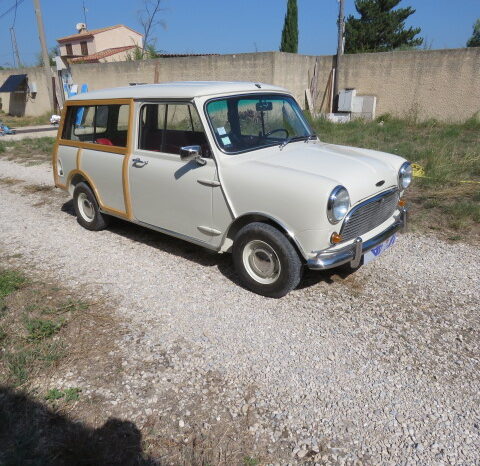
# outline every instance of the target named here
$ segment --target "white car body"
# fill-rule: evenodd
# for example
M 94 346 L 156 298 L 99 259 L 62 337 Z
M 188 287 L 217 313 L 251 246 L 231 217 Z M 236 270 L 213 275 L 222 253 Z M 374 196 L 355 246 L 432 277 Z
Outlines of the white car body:
M 330 268 L 348 262 L 359 262 L 361 255 L 406 226 L 406 210 L 396 206 L 402 194 L 397 173 L 406 160 L 395 155 L 364 149 L 327 144 L 319 140 L 293 141 L 281 148 L 277 145 L 230 155 L 221 149 L 212 133 L 212 127 L 205 110 L 206 102 L 219 97 L 262 94 L 292 96 L 287 90 L 275 86 L 253 83 L 186 82 L 134 86 L 91 92 L 71 97 L 65 107 L 122 102 L 129 107 L 128 135 L 125 147 L 116 151 L 108 146 L 64 139 L 61 134 L 66 121 L 64 111 L 53 158 L 55 185 L 73 193 L 76 184 L 83 180 L 93 189 L 102 212 L 178 237 L 220 252 L 231 251 L 235 234 L 241 226 L 252 221 L 266 221 L 283 232 L 296 247 L 304 263 L 312 269 Z M 197 109 L 211 152 L 211 157 L 186 161 L 177 155 L 139 148 L 139 113 L 145 102 L 189 102 Z M 383 194 L 390 193 L 395 204 L 388 217 L 368 231 L 338 244 L 331 244 L 332 233 L 341 233 L 343 221 L 333 225 L 327 218 L 327 204 L 331 190 L 340 185 L 347 189 L 350 197 L 350 211 L 377 197 L 382 202 Z

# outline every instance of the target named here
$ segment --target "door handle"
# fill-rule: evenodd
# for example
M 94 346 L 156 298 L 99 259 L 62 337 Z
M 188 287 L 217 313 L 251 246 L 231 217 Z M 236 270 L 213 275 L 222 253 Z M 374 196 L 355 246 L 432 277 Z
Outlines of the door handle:
M 148 164 L 148 161 L 145 161 L 139 158 L 135 158 L 131 160 L 134 166 L 136 166 L 141 164 L 142 167 Z

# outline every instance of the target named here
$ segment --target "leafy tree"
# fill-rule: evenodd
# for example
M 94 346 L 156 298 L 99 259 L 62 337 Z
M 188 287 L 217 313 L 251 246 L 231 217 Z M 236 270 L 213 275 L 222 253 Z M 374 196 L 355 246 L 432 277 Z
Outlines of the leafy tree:
M 405 28 L 405 20 L 414 13 L 415 9 L 410 7 L 394 9 L 402 0 L 355 0 L 355 7 L 361 18 L 356 18 L 352 15 L 348 16 L 345 26 L 345 53 L 379 52 L 418 47 L 423 44 L 423 38 L 414 37 L 421 32 L 421 28 Z
M 473 27 L 473 33 L 471 37 L 467 42 L 467 47 L 480 47 L 480 17 L 475 23 Z
M 49 61 L 49 65 L 51 66 L 55 66 L 56 62 L 55 61 L 55 57 L 60 55 L 60 50 L 58 44 L 57 46 L 51 47 L 48 51 Z M 43 66 L 43 57 L 41 52 L 38 52 L 36 56 L 35 66 Z
M 284 25 L 282 32 L 280 51 L 284 52 L 297 53 L 298 51 L 298 15 L 297 0 L 288 0 L 287 7 L 287 12 L 285 16 Z

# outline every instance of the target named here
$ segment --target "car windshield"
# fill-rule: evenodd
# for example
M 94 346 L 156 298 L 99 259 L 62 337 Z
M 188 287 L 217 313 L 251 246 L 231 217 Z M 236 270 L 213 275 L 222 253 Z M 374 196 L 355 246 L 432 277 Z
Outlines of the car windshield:
M 206 110 L 209 119 L 218 145 L 225 153 L 237 153 L 275 145 L 282 146 L 292 141 L 299 140 L 306 140 L 316 137 L 306 121 L 298 104 L 292 97 L 284 95 L 253 95 L 251 96 L 237 96 L 213 100 L 207 103 Z

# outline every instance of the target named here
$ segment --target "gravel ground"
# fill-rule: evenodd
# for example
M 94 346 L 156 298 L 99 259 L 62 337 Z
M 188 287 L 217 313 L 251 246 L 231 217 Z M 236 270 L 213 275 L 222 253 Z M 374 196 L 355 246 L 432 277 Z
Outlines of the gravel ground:
M 116 404 L 123 404 L 123 414 L 141 425 L 152 417 L 163 415 L 161 401 L 166 393 L 174 393 L 178 409 L 170 416 L 179 431 L 188 430 L 191 413 L 204 411 L 218 421 L 225 416 L 232 421 L 248 416 L 250 435 L 275 459 L 288 453 L 291 462 L 316 461 L 322 463 L 359 464 L 480 464 L 479 350 L 480 248 L 462 243 L 450 244 L 431 236 L 407 233 L 380 259 L 348 276 L 308 272 L 299 289 L 278 301 L 254 295 L 239 286 L 228 255 L 216 255 L 195 246 L 119 221 L 106 231 L 90 232 L 78 226 L 65 196 L 51 191 L 48 202 L 39 202 L 39 193 L 27 194 L 21 184 L 9 185 L 0 183 L 0 248 L 22 255 L 22 263 L 60 278 L 65 285 L 84 290 L 86 298 L 104 296 L 118 303 L 118 314 L 130 328 L 123 338 L 125 376 L 122 389 L 103 392 L 114 413 Z M 50 168 L 45 165 L 26 167 L 0 160 L 0 177 L 24 180 L 25 184 L 52 184 Z M 73 372 L 64 376 L 80 384 Z

